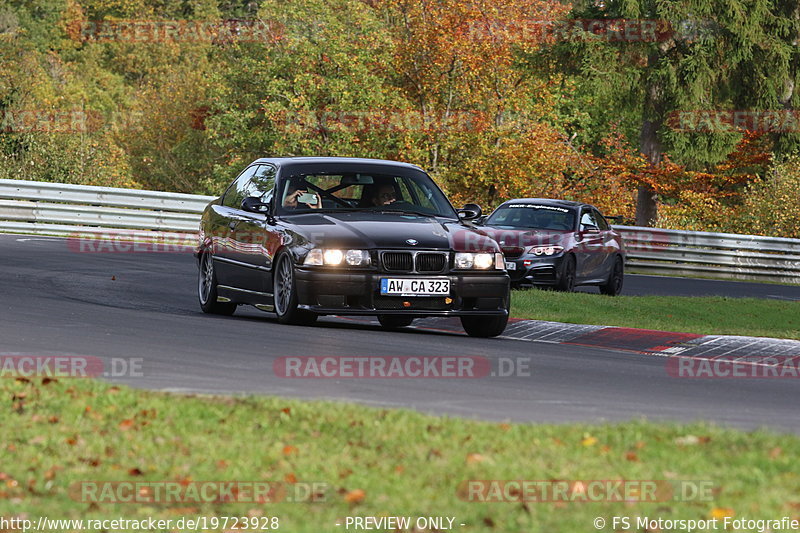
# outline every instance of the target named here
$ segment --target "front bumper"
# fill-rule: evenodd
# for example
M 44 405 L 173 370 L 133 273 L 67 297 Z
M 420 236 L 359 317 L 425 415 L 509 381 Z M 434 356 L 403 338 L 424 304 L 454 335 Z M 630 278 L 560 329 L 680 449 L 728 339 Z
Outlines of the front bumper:
M 506 263 L 515 263 L 515 269 L 508 272 L 510 277 L 511 283 L 515 285 L 540 285 L 545 286 L 558 284 L 559 279 L 559 275 L 564 254 L 553 256 L 545 256 L 525 255 L 513 259 L 505 258 Z
M 503 271 L 480 273 L 452 273 L 440 275 L 408 274 L 389 274 L 371 271 L 327 271 L 322 269 L 298 268 L 296 274 L 299 308 L 321 314 L 354 315 L 388 315 L 433 316 L 508 315 L 509 301 L 509 276 Z M 438 278 L 450 280 L 450 294 L 446 296 L 405 297 L 380 295 L 380 278 Z

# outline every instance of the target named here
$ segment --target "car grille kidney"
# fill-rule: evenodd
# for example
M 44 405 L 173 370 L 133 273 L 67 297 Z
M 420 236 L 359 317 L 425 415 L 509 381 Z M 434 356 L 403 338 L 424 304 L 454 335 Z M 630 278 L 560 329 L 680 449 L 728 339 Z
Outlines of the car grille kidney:
M 428 252 L 401 252 L 387 251 L 382 253 L 382 262 L 384 269 L 388 272 L 406 272 L 429 273 L 438 273 L 444 271 L 447 265 L 448 255 L 444 253 Z
M 409 252 L 384 252 L 382 255 L 383 266 L 387 271 L 396 272 L 411 272 L 413 265 L 413 255 Z
M 417 272 L 440 272 L 445 269 L 446 256 L 442 254 L 430 253 L 419 253 L 416 258 L 416 268 Z
M 510 259 L 514 259 L 518 258 L 522 256 L 524 252 L 524 248 L 516 246 L 503 246 L 501 248 L 503 253 L 506 258 Z

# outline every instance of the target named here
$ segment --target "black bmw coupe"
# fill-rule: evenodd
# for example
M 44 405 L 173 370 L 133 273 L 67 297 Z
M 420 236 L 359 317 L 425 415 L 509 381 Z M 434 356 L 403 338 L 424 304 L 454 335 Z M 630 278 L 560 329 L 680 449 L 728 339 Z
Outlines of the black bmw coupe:
M 509 316 L 509 279 L 500 247 L 463 222 L 480 217 L 480 207 L 471 204 L 457 211 L 425 171 L 416 166 L 400 162 L 349 158 L 276 158 L 256 160 L 245 168 L 220 197 L 209 204 L 202 215 L 197 256 L 199 268 L 198 296 L 203 312 L 231 315 L 242 303 L 275 313 L 282 324 L 311 324 L 321 315 L 373 315 L 387 328 L 408 327 L 417 316 L 459 316 L 466 333 L 478 337 L 492 337 L 503 333 Z

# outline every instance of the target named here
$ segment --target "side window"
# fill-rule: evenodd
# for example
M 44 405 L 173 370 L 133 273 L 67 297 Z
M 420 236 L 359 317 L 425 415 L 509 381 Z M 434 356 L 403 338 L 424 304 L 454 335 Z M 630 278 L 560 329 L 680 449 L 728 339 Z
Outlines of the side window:
M 255 196 L 260 198 L 262 202 L 267 203 L 271 202 L 273 196 L 277 169 L 271 165 L 261 165 L 252 177 L 246 188 L 246 192 L 247 196 Z
M 410 197 L 415 197 L 419 205 L 426 208 L 435 210 L 437 207 L 432 201 L 432 191 L 428 188 L 424 186 L 420 186 L 420 184 L 412 180 L 401 180 L 401 183 L 405 184 L 408 188 Z
M 254 175 L 259 168 L 259 165 L 253 165 L 240 174 L 227 190 L 224 196 L 222 204 L 227 207 L 237 209 L 241 209 L 241 204 L 245 197 L 247 197 L 247 188 L 250 182 L 250 178 Z
M 610 229 L 610 227 L 608 223 L 604 217 L 597 211 L 593 212 L 595 219 L 598 224 L 599 229 L 602 231 L 606 231 Z
M 599 230 L 599 227 L 591 211 L 587 209 L 582 212 L 580 226 L 581 224 L 581 230 L 585 230 L 585 226 L 589 226 Z

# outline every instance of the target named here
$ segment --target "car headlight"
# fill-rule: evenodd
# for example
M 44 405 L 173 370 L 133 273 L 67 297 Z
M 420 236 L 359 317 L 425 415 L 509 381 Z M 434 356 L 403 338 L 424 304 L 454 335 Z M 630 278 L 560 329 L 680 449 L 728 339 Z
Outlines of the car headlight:
M 538 256 L 542 255 L 551 256 L 562 252 L 564 247 L 558 246 L 537 246 L 530 248 L 529 253 L 531 253 Z
M 353 266 L 361 266 L 370 264 L 370 256 L 368 251 L 364 250 L 348 250 L 345 254 L 345 261 L 348 265 Z
M 304 261 L 304 265 L 309 266 L 321 266 L 323 263 L 323 250 L 316 248 L 310 251 L 306 256 Z
M 341 264 L 344 257 L 342 250 L 336 249 L 327 249 L 323 251 L 323 257 L 325 265 L 337 265 Z
M 455 255 L 454 267 L 458 269 L 490 269 L 494 264 L 494 254 L 488 253 L 479 253 L 457 252 Z
M 320 249 L 316 247 L 308 253 L 304 261 L 304 265 L 309 266 L 319 266 L 323 265 L 336 266 L 341 265 L 343 262 L 350 266 L 364 266 L 370 264 L 370 255 L 368 251 L 362 250 Z

